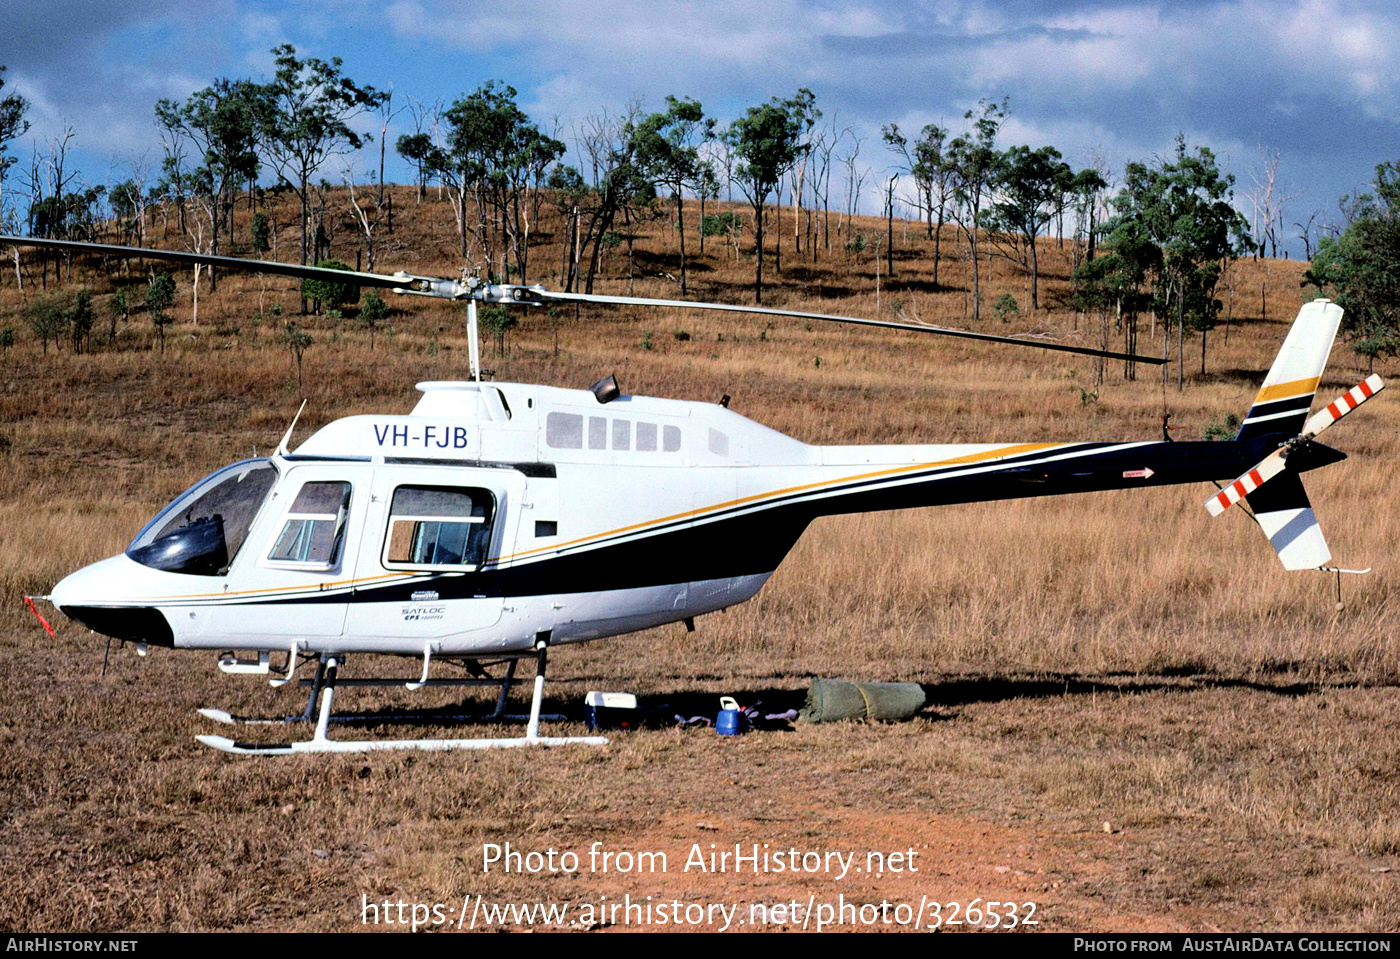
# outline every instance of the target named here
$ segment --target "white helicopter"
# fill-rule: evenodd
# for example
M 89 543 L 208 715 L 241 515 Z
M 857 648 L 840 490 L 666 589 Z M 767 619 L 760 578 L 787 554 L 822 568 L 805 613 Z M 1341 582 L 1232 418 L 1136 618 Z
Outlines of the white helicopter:
M 757 307 L 572 293 L 407 274 L 381 275 L 161 250 L 0 236 L 0 243 L 180 262 L 342 282 L 468 302 L 470 381 L 420 383 L 421 398 L 410 414 L 356 415 L 329 423 L 292 451 L 294 420 L 273 456 L 242 460 L 200 480 L 147 522 L 123 553 L 70 574 L 45 598 L 70 618 L 104 635 L 145 646 L 257 652 L 257 659 L 220 658 L 225 672 L 270 674 L 273 653 L 286 656 L 271 685 L 292 682 L 300 665 L 316 663 L 304 714 L 277 720 L 239 719 L 217 709 L 199 711 L 219 723 L 316 721 L 310 740 L 267 744 L 203 734 L 198 740 L 221 751 L 261 755 L 406 749 L 436 750 L 607 743 L 607 738 L 539 735 L 548 647 L 612 636 L 702 616 L 756 595 L 813 518 L 833 514 L 1210 481 L 1240 476 L 1205 503 L 1214 516 L 1245 497 L 1286 568 L 1336 571 L 1298 475 L 1346 457 L 1313 438 L 1384 387 L 1375 375 L 1309 418 L 1309 410 L 1341 319 L 1341 308 L 1319 299 L 1303 307 L 1233 441 L 813 446 L 788 437 L 717 404 L 623 395 L 611 376 L 584 390 L 481 380 L 476 319 L 477 302 L 531 305 L 579 302 L 721 310 L 878 326 L 1161 364 L 1163 359 L 921 325 Z M 502 717 L 519 658 L 538 661 L 526 734 L 515 738 L 346 740 L 328 736 L 335 685 L 488 685 L 500 687 L 493 719 Z M 418 681 L 338 678 L 346 657 L 357 652 L 422 657 Z M 430 678 L 434 658 L 468 666 L 473 678 Z

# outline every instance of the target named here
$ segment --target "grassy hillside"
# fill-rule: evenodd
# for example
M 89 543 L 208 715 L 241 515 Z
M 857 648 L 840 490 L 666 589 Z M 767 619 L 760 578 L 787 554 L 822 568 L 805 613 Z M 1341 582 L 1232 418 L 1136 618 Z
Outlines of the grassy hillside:
M 196 705 L 267 714 L 301 708 L 297 691 L 224 681 L 207 657 L 156 650 L 145 661 L 122 656 L 101 676 L 101 641 L 68 622 L 48 641 L 19 602 L 78 566 L 117 552 L 152 513 L 202 474 L 275 443 L 305 394 L 299 437 L 341 415 L 411 409 L 415 382 L 466 377 L 462 307 L 403 297 L 374 343 L 353 314 L 299 318 L 294 283 L 224 275 L 193 317 L 189 270 L 183 272 L 163 354 L 142 311 L 107 344 L 105 306 L 118 280 L 80 263 L 56 292 L 92 289 L 99 315 L 90 352 L 42 351 L 17 314 L 37 289 L 34 259 L 23 295 L 0 273 L 0 328 L 16 327 L 17 344 L 0 361 L 0 623 L 0 789 L 7 798 L 0 859 L 0 924 L 31 929 L 358 927 L 362 894 L 430 902 L 471 891 L 500 899 L 640 896 L 773 901 L 837 891 L 814 880 L 482 876 L 479 844 L 509 840 L 524 847 L 666 849 L 681 858 L 691 842 L 922 849 L 928 872 L 889 881 L 862 878 L 847 895 L 1037 900 L 1051 929 L 1394 929 L 1400 923 L 1397 719 L 1397 500 L 1389 479 L 1400 445 L 1395 392 L 1386 392 L 1327 436 L 1353 458 L 1307 479 L 1336 560 L 1376 572 L 1346 579 L 1341 611 L 1323 574 L 1286 572 L 1241 510 L 1210 520 L 1202 486 L 835 518 L 816 523 L 756 600 L 698 622 L 562 651 L 553 661 L 550 704 L 574 708 L 586 689 L 626 689 L 684 712 L 712 712 L 717 692 L 778 704 L 799 696 L 812 675 L 922 681 L 933 689 L 933 708 L 911 724 L 813 727 L 726 743 L 709 733 L 664 731 L 630 734 L 602 751 L 230 761 L 194 745 Z M 1188 341 L 1184 391 L 1145 368 L 1130 382 L 1115 363 L 1099 385 L 1091 359 L 884 331 L 635 308 L 526 313 L 503 353 L 483 357 L 498 379 L 581 387 L 615 371 L 625 391 L 716 402 L 812 443 L 874 443 L 1158 438 L 1164 412 L 1187 439 L 1247 408 L 1303 298 L 1297 262 L 1243 261 L 1232 269 L 1228 327 L 1212 333 L 1204 375 L 1197 340 Z M 969 326 L 968 266 L 955 232 L 945 233 L 938 289 L 922 227 L 896 222 L 893 278 L 833 230 L 831 249 L 804 263 L 793 248 L 791 211 L 781 212 L 782 272 L 767 268 L 771 304 Z M 1088 321 L 1066 308 L 1071 249 L 1041 240 L 1043 311 L 998 321 L 989 306 L 1008 292 L 1025 308 L 1026 280 L 1013 263 L 987 261 L 983 330 L 1093 343 Z M 460 269 L 450 207 L 400 188 L 377 268 L 448 276 Z M 679 249 L 668 216 L 638 226 L 630 263 L 625 242 L 606 257 L 596 291 L 675 297 Z M 690 236 L 691 298 L 751 302 L 751 250 Z M 558 287 L 559 224 L 546 203 L 527 280 Z M 451 693 L 350 690 L 345 708 L 439 704 Z M 279 332 L 290 317 L 311 332 L 302 390 Z M 1321 390 L 1333 395 L 1365 375 L 1356 356 L 1337 347 Z M 295 212 L 284 198 L 273 207 L 279 259 L 293 260 Z M 354 265 L 356 234 L 340 223 L 331 255 Z M 355 661 L 354 671 L 414 672 L 411 664 Z M 858 218 L 854 229 L 874 239 L 884 222 Z
M 1390 572 L 1346 582 L 1353 608 L 1336 617 L 1323 576 L 1285 575 L 1255 529 L 1240 515 L 1211 522 L 1199 505 L 1207 489 L 1189 488 L 830 520 L 816 526 L 764 596 L 700 639 L 700 649 L 749 651 L 795 629 L 859 633 L 873 661 L 906 656 L 921 664 L 973 661 L 1039 666 L 1136 666 L 1184 659 L 1247 664 L 1339 662 L 1393 676 L 1400 653 L 1388 640 Z M 215 294 L 204 288 L 194 323 L 189 270 L 177 272 L 178 298 L 163 354 L 145 313 L 136 311 L 108 346 L 104 303 L 118 280 L 80 264 L 57 292 L 91 288 L 99 315 L 89 352 L 74 355 L 68 343 L 44 356 L 16 313 L 23 299 L 11 275 L 0 289 L 0 324 L 20 328 L 3 370 L 4 478 L 0 482 L 0 577 L 10 603 L 86 561 L 114 552 L 157 506 L 216 465 L 272 446 L 304 394 L 309 400 L 301 435 L 340 415 L 411 408 L 416 381 L 466 376 L 462 306 L 389 295 L 394 312 L 374 343 L 354 314 L 301 317 L 293 281 L 224 275 Z M 1213 331 L 1202 376 L 1198 340 L 1188 343 L 1184 392 L 1146 366 L 1131 383 L 1114 362 L 1095 386 L 1094 359 L 841 326 L 638 308 L 526 311 L 502 355 L 488 342 L 483 360 L 498 379 L 581 387 L 613 371 L 628 392 L 704 400 L 731 394 L 735 410 L 812 443 L 872 443 L 1140 438 L 1158 436 L 1163 412 L 1188 439 L 1246 408 L 1303 296 L 1298 262 L 1244 260 L 1231 271 L 1228 327 Z M 768 253 L 769 303 L 795 308 L 968 326 L 969 272 L 962 242 L 948 230 L 937 290 L 931 282 L 931 245 L 919 224 L 895 224 L 895 276 L 876 279 L 873 255 L 847 253 L 841 232 L 812 261 L 793 250 L 791 210 L 775 216 L 783 242 L 781 274 Z M 1380 563 L 1393 539 L 1388 512 L 1374 509 L 1388 485 L 1383 455 L 1396 447 L 1389 393 L 1328 437 L 1357 458 L 1309 479 L 1334 552 L 1348 566 Z M 414 203 L 412 189 L 395 191 L 395 232 L 382 239 L 379 269 L 453 276 L 459 268 L 451 210 L 445 202 Z M 596 291 L 675 298 L 678 250 L 670 216 L 639 225 L 630 264 L 625 242 L 606 255 Z M 1044 239 L 1041 311 L 997 320 L 986 307 L 980 329 L 1091 344 L 1090 320 L 1067 309 L 1070 246 Z M 702 256 L 689 236 L 692 298 L 751 303 L 752 251 L 709 238 Z M 534 232 L 531 281 L 558 287 L 559 240 L 548 215 Z M 996 257 L 983 264 L 987 305 L 1008 292 L 1026 304 L 1027 280 L 1017 265 Z M 312 334 L 300 393 L 292 356 L 277 338 L 289 318 Z M 285 201 L 272 208 L 279 258 L 292 259 L 297 243 L 294 207 Z M 1338 347 L 1322 389 L 1340 392 L 1363 373 L 1355 356 Z M 355 264 L 357 237 L 347 221 L 333 231 L 331 256 Z M 873 240 L 885 223 L 858 218 L 853 229 Z M 247 237 L 247 210 L 239 209 L 234 236 Z M 1144 330 L 1144 351 L 1160 350 L 1160 338 Z

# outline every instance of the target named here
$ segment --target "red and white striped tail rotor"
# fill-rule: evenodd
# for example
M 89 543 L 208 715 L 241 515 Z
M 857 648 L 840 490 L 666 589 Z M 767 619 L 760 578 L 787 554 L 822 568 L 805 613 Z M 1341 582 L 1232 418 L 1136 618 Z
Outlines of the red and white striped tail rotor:
M 1204 505 L 1211 516 L 1219 516 L 1230 507 L 1284 470 L 1286 454 L 1294 443 L 1276 450 L 1250 470 L 1207 500 Z M 1372 375 L 1309 418 L 1298 440 L 1310 440 L 1383 389 L 1384 385 L 1379 375 Z
M 1382 390 L 1385 386 L 1379 375 L 1372 374 L 1365 380 L 1311 416 L 1305 425 L 1301 435 L 1309 440 Z
M 1205 507 L 1211 516 L 1218 516 L 1264 483 L 1284 470 L 1286 464 L 1283 455 L 1284 449 L 1276 450 L 1254 467 L 1205 502 Z

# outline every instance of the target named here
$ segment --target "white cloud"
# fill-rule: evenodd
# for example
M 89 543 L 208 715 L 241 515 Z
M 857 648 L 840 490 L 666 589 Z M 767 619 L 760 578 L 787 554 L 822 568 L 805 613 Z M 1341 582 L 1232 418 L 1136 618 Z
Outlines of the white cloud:
M 343 55 L 351 73 L 423 100 L 451 99 L 493 77 L 517 87 L 522 103 L 543 127 L 574 122 L 642 96 L 652 108 L 668 93 L 696 97 L 714 114 L 727 119 L 752 104 L 808 85 L 828 117 L 839 115 L 867 139 L 861 158 L 878 171 L 888 163 L 878 129 L 894 119 L 910 134 L 931 120 L 961 129 L 963 112 L 981 97 L 1011 97 L 1006 142 L 1052 143 L 1074 164 L 1095 147 L 1110 155 L 1117 169 L 1128 159 L 1167 151 L 1178 129 L 1233 156 L 1251 157 L 1256 137 L 1279 144 L 1322 181 L 1319 197 L 1335 195 L 1366 178 L 1377 159 L 1393 158 L 1400 104 L 1400 14 L 1378 0 L 1303 0 L 1286 6 L 1266 0 L 1072 1 L 1049 4 L 1020 0 L 772 0 L 678 0 L 662 4 L 637 0 L 520 0 L 329 0 L 297 5 L 280 0 L 211 0 L 195 8 L 170 0 L 116 6 L 102 0 L 57 0 L 22 6 L 0 37 L 0 61 L 12 67 L 7 77 L 35 101 L 36 131 L 51 135 L 67 117 L 93 151 L 138 151 L 152 147 L 151 106 L 158 96 L 183 96 L 220 75 L 269 75 L 273 65 L 267 49 L 284 40 L 315 56 Z M 72 28 L 53 32 L 54 10 Z

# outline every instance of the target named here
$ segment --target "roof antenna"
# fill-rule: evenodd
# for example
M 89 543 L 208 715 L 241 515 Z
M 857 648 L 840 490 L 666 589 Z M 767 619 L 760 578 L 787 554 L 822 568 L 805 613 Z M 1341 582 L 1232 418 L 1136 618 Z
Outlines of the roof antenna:
M 307 403 L 307 399 L 304 399 L 285 434 L 283 436 L 276 450 L 274 455 L 281 456 L 285 456 L 289 455 L 288 445 L 298 420 Z

